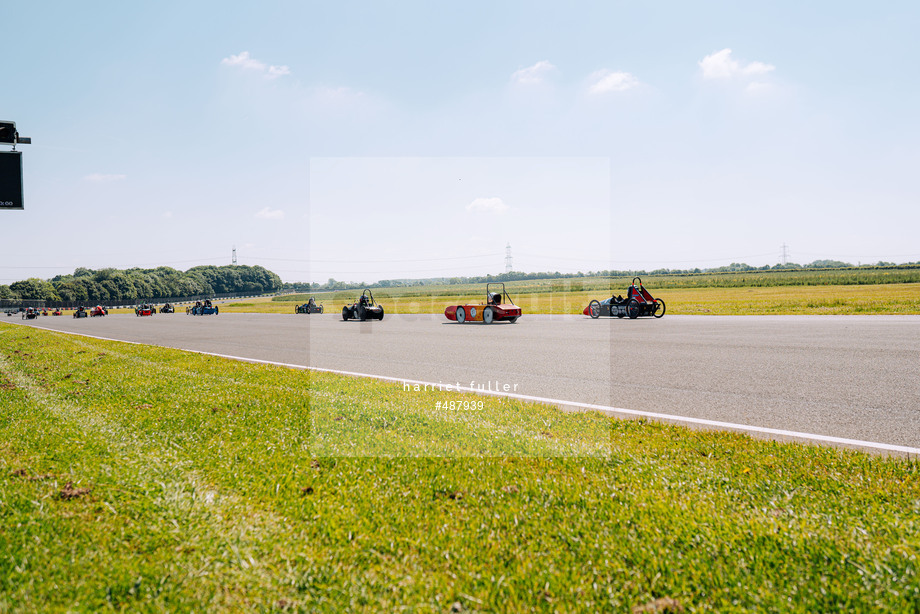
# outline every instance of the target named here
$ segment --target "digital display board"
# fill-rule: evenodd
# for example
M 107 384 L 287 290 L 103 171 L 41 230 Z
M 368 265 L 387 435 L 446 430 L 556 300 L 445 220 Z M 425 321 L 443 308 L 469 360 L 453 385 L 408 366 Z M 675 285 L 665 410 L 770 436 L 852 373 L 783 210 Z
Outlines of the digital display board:
M 22 152 L 14 151 L 0 151 L 0 209 L 23 209 Z

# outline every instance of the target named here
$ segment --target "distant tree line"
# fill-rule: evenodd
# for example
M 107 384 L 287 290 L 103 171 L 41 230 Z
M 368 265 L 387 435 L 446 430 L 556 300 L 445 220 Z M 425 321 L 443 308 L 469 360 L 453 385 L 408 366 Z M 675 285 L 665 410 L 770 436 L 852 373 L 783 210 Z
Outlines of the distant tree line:
M 59 275 L 49 280 L 34 278 L 15 282 L 7 286 L 0 284 L 0 299 L 12 299 L 56 301 L 81 301 L 105 303 L 133 302 L 140 300 L 230 293 L 257 294 L 279 292 L 282 287 L 282 281 L 278 275 L 260 266 L 229 265 L 221 266 L 196 266 L 184 272 L 166 266 L 153 269 L 134 268 L 125 270 L 110 268 L 95 270 L 80 267 L 73 274 Z
M 303 282 L 285 283 L 282 288 L 286 291 L 305 292 L 348 290 L 369 287 L 376 288 L 405 287 L 449 284 L 453 285 L 511 281 L 590 277 L 619 277 L 672 275 L 679 276 L 756 271 L 778 271 L 834 269 L 880 267 L 917 266 L 920 262 L 898 265 L 894 263 L 881 261 L 875 264 L 863 264 L 858 267 L 850 263 L 833 260 L 816 260 L 808 264 L 788 263 L 756 267 L 743 263 L 733 263 L 729 265 L 715 268 L 671 269 L 662 268 L 653 270 L 604 270 L 572 273 L 550 272 L 537 272 L 531 273 L 515 272 L 473 277 L 448 277 L 417 279 L 403 279 L 383 280 L 370 284 L 363 282 L 343 282 L 331 278 L 324 284 Z

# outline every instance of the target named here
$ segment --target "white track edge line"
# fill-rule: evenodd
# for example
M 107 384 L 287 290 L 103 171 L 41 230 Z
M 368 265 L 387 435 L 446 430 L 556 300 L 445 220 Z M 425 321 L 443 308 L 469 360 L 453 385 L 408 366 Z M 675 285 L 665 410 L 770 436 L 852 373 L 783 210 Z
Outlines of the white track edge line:
M 709 426 L 738 431 L 789 437 L 809 441 L 814 441 L 916 455 L 920 456 L 920 448 L 874 442 L 747 425 L 667 414 L 621 408 L 512 393 L 475 389 L 451 385 L 452 389 L 462 392 L 509 398 L 557 406 L 574 407 L 598 411 L 609 414 L 621 414 L 705 426 Z M 330 369 L 201 351 L 178 348 L 170 348 L 188 352 L 246 362 L 271 365 L 301 370 L 312 371 L 366 378 L 398 383 L 429 386 L 433 388 L 443 388 L 444 384 L 386 376 Z M 43 330 L 97 339 L 139 345 L 150 345 L 145 343 L 108 338 L 69 331 L 59 331 L 41 327 Z

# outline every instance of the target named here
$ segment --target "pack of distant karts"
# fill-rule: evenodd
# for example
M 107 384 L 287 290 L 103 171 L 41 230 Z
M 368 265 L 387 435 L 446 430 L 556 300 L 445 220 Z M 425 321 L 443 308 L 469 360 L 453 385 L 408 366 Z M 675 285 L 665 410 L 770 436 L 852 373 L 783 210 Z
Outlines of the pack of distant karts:
M 203 301 L 196 301 L 195 305 L 188 307 L 186 313 L 189 315 L 201 316 L 200 315 L 219 315 L 219 308 L 212 304 L 211 300 L 207 299 Z
M 459 324 L 478 323 L 488 325 L 498 322 L 516 323 L 523 314 L 523 309 L 514 303 L 501 282 L 490 282 L 485 285 L 484 300 L 448 306 L 444 312 L 446 318 Z M 654 297 L 643 285 L 640 277 L 634 277 L 624 296 L 616 295 L 600 300 L 591 300 L 581 313 L 592 318 L 611 317 L 635 319 L 641 317 L 662 318 L 666 312 L 665 302 L 660 298 Z M 385 313 L 384 307 L 375 300 L 371 290 L 367 288 L 351 303 L 343 306 L 341 313 L 343 321 L 355 320 L 362 321 L 375 320 L 382 321 Z M 203 299 L 186 308 L 187 315 L 218 315 L 220 309 L 209 299 Z M 46 308 L 19 307 L 22 319 L 33 319 L 42 316 L 63 314 L 60 308 L 50 311 Z M 295 314 L 324 314 L 324 306 L 317 303 L 313 296 L 307 302 L 295 306 Z M 82 305 L 73 311 L 73 318 L 104 316 L 108 313 L 106 308 L 98 305 L 88 311 Z M 135 315 L 140 316 L 151 316 L 157 313 L 156 305 L 146 303 L 135 307 Z M 159 309 L 159 313 L 174 313 L 174 306 L 167 302 Z M 8 315 L 13 315 L 17 310 L 7 310 Z
M 108 311 L 105 307 L 98 305 L 88 310 L 82 305 L 74 309 L 73 318 L 98 317 L 103 317 L 107 315 Z

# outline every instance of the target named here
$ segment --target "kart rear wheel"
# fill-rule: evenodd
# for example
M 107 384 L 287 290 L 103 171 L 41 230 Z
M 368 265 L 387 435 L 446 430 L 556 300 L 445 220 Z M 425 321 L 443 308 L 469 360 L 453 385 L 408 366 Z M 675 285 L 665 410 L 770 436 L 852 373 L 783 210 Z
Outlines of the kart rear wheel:
M 599 318 L 600 312 L 600 305 L 599 301 L 595 299 L 589 303 L 589 313 L 591 318 L 595 319 Z
M 484 324 L 492 324 L 494 317 L 494 312 L 492 308 L 487 306 L 483 310 L 482 316 Z
M 461 324 L 466 321 L 466 313 L 464 307 L 458 307 L 456 311 L 456 321 Z
M 635 298 L 631 298 L 627 304 L 626 308 L 627 314 L 630 319 L 635 319 L 639 316 L 641 309 L 640 305 Z
M 342 308 L 342 315 L 343 321 L 348 321 L 350 315 L 349 313 L 349 309 L 347 306 Z
M 660 299 L 656 298 L 654 304 L 654 312 L 653 314 L 655 318 L 660 318 L 664 316 L 666 311 L 666 306 L 664 301 Z

